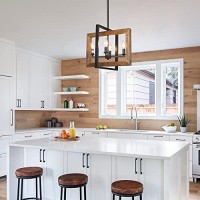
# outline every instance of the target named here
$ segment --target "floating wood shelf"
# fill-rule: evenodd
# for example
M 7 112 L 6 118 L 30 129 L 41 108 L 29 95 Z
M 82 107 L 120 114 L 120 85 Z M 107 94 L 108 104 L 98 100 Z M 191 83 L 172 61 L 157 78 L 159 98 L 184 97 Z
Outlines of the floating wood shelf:
M 89 92 L 85 91 L 76 91 L 74 92 L 54 92 L 55 95 L 80 95 L 89 94 Z
M 65 80 L 80 79 L 89 79 L 89 76 L 85 75 L 72 75 L 68 76 L 59 76 L 53 77 L 53 79 L 58 80 Z
M 87 108 L 71 108 L 73 109 L 67 108 L 56 108 L 52 110 L 55 111 L 62 111 L 75 112 L 85 112 L 90 110 Z

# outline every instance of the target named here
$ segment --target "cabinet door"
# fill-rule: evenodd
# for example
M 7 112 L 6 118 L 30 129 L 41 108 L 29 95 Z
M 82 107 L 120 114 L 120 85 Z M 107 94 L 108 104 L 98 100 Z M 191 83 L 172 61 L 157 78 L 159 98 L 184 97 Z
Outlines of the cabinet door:
M 44 64 L 43 59 L 40 58 L 35 56 L 31 56 L 30 67 L 30 89 L 29 93 L 30 97 L 30 108 L 33 109 L 43 109 L 43 104 L 44 98 L 43 93 L 44 95 Z
M 43 76 L 44 74 L 43 83 L 44 90 L 43 97 L 44 105 L 44 109 L 50 109 L 51 107 L 51 62 L 47 60 L 44 60 L 44 72 Z
M 0 123 L 1 121 L 0 130 L 0 135 L 7 135 L 13 132 L 12 131 L 14 121 L 13 116 L 13 112 L 11 109 L 11 79 L 13 78 L 2 76 L 0 76 L 0 92 L 1 96 L 0 105 Z
M 0 154 L 0 177 L 3 176 L 7 175 L 7 154 Z
M 139 163 L 138 164 L 141 171 L 139 169 L 140 176 L 139 180 L 144 186 L 143 199 L 148 200 L 159 200 L 163 199 L 163 187 L 164 189 L 163 180 L 164 169 L 163 166 L 163 162 L 162 160 L 144 159 L 138 159 Z
M 12 71 L 13 55 L 13 45 L 6 43 L 0 41 L 0 75 L 12 76 Z
M 46 190 L 45 185 L 45 177 L 46 171 L 45 166 L 46 164 L 43 159 L 43 154 L 47 153 L 41 149 L 30 148 L 26 148 L 25 151 L 25 161 L 24 165 L 27 166 L 35 166 L 43 168 L 42 183 L 42 192 L 44 197 L 44 195 Z M 35 179 L 30 179 L 29 181 L 25 182 L 25 188 L 24 197 L 30 197 L 35 196 Z
M 46 169 L 46 173 L 44 178 L 45 180 L 45 193 L 44 197 L 45 199 L 58 200 L 60 196 L 60 187 L 58 184 L 58 177 L 63 174 L 63 167 L 64 163 L 63 158 L 63 152 L 59 151 L 57 151 L 47 150 L 45 155 Z
M 33 139 L 37 139 L 41 137 L 40 132 L 30 132 L 28 133 L 24 133 L 14 134 L 13 141 L 14 139 L 14 142 L 20 141 Z
M 29 85 L 29 79 L 30 73 L 29 75 L 30 63 L 30 55 L 27 54 L 22 52 L 18 51 L 16 57 L 16 95 L 16 107 L 18 108 L 22 108 L 24 109 L 29 108 L 29 92 L 30 94 Z
M 143 134 L 139 134 L 131 133 L 133 134 L 129 133 L 131 134 L 125 133 L 108 133 L 108 138 L 117 138 L 132 139 L 142 139 L 147 140 L 147 135 Z
M 110 200 L 111 198 L 111 179 L 111 172 L 112 168 L 111 161 L 111 156 L 104 155 L 100 155 L 90 154 L 88 160 L 89 158 L 89 164 L 87 169 L 87 173 L 89 178 L 88 186 L 90 193 L 90 199 L 93 200 Z
M 73 152 L 69 152 L 68 151 L 67 156 L 65 152 L 65 164 L 64 173 L 81 173 L 86 174 L 86 154 Z M 79 189 L 77 188 L 72 188 L 69 190 L 67 190 L 67 199 L 71 200 L 74 199 L 80 199 L 79 194 Z M 87 190 L 87 194 L 89 195 L 89 193 Z M 88 186 L 87 189 L 88 191 Z

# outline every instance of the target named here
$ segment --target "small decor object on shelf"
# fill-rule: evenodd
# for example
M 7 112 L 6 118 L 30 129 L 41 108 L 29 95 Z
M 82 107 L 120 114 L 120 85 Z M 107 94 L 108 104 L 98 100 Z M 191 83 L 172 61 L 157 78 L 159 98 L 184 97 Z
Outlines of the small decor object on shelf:
M 180 131 L 183 133 L 187 132 L 187 126 L 190 122 L 192 120 L 190 120 L 184 115 L 182 116 L 177 116 L 180 124 Z
M 162 127 L 167 133 L 174 133 L 176 131 L 177 127 L 177 125 L 176 127 L 174 123 L 169 123 L 171 124 L 166 124 L 166 125 Z
M 71 110 L 74 106 L 74 102 L 72 98 L 69 100 L 69 107 Z
M 66 98 L 64 101 L 64 108 L 68 108 L 68 100 Z

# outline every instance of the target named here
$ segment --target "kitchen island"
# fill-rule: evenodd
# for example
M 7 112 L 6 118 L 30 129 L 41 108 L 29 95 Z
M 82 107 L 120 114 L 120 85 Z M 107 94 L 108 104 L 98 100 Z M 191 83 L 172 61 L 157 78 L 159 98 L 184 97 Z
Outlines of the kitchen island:
M 16 199 L 17 180 L 15 176 L 15 170 L 20 167 L 27 166 L 39 166 L 43 168 L 44 172 L 42 180 L 43 194 L 45 200 L 58 200 L 60 191 L 57 180 L 59 176 L 65 173 L 79 172 L 87 174 L 89 178 L 87 189 L 88 200 L 111 200 L 111 183 L 116 180 L 123 179 L 130 179 L 137 180 L 143 183 L 144 187 L 143 200 L 187 200 L 189 191 L 188 168 L 188 156 L 189 144 L 184 142 L 149 141 L 141 140 L 106 138 L 82 138 L 78 141 L 70 141 L 60 142 L 47 139 L 40 139 L 18 142 L 14 143 L 9 146 L 9 154 L 8 163 L 9 167 L 8 174 L 8 200 Z M 28 196 L 33 196 L 35 183 L 30 180 L 25 184 L 24 190 L 24 194 Z M 79 192 L 75 189 L 70 189 L 67 195 L 69 200 L 74 200 L 78 199 Z

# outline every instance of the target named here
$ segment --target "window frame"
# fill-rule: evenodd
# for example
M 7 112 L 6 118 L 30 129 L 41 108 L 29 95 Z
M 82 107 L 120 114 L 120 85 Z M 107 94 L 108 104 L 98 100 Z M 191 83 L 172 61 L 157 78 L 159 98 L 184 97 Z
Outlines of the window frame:
M 178 93 L 178 115 L 182 115 L 183 113 L 184 97 L 184 65 L 183 67 L 184 62 L 183 58 L 180 58 L 176 59 L 172 59 L 160 60 L 140 62 L 135 62 L 130 66 L 125 67 L 127 68 L 120 67 L 117 73 L 117 77 L 116 92 L 117 90 L 116 99 L 116 104 L 117 106 L 116 115 L 111 115 L 105 114 L 105 100 L 102 101 L 102 98 L 105 99 L 105 93 L 103 87 L 104 89 L 103 83 L 105 86 L 105 76 L 102 75 L 107 72 L 103 72 L 106 70 L 99 70 L 99 118 L 123 119 L 130 119 L 130 116 L 126 115 L 121 115 L 123 114 L 123 110 L 124 100 L 123 96 L 127 92 L 122 87 L 126 88 L 126 83 L 125 85 L 126 80 L 125 75 L 127 70 L 129 70 L 134 67 L 134 70 L 141 70 L 141 65 L 142 66 L 153 65 L 151 66 L 155 65 L 155 114 L 151 115 L 138 115 L 139 120 L 140 119 L 156 119 L 165 120 L 169 119 L 172 120 L 177 119 L 177 115 L 169 115 L 163 114 L 163 110 L 165 110 L 167 106 L 163 107 L 162 106 L 164 102 L 166 106 L 166 88 L 163 93 L 161 89 L 166 87 L 166 79 L 163 68 L 165 67 L 161 66 L 165 64 L 180 62 L 180 66 L 178 69 L 178 76 L 179 74 L 178 83 L 178 88 L 179 86 Z M 161 100 L 156 99 L 157 95 L 161 97 Z M 147 69 L 152 67 L 146 67 Z M 162 85 L 162 87 L 159 86 Z M 103 114 L 102 112 L 103 109 Z M 134 112 L 133 115 L 134 117 Z

